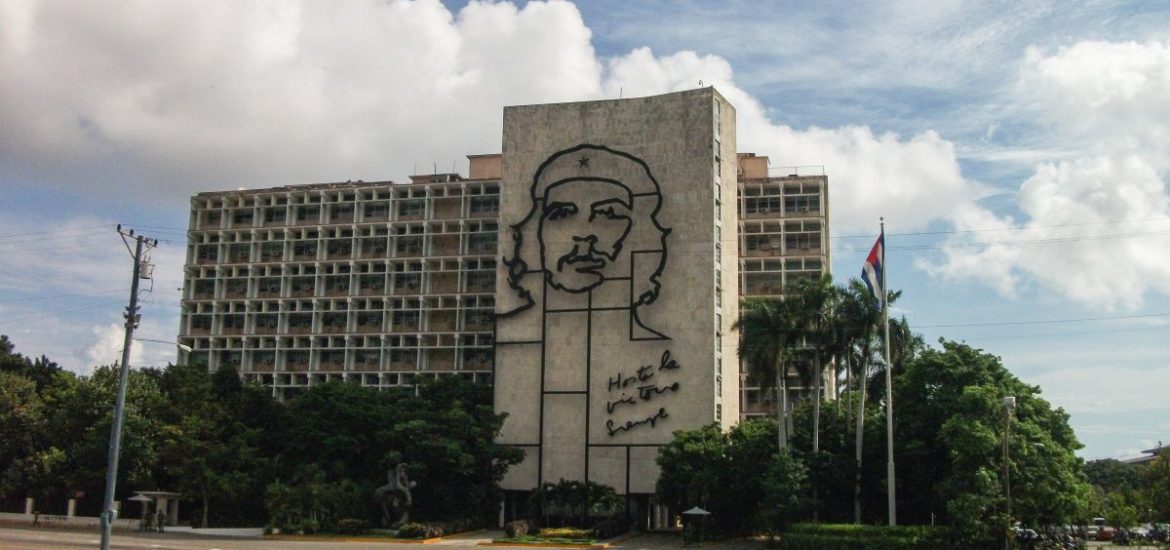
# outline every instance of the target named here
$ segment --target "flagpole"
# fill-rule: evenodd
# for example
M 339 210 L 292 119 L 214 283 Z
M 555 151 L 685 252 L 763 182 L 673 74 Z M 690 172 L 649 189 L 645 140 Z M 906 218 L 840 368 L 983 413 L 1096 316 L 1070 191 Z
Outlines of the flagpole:
M 887 461 L 888 523 L 891 527 L 897 525 L 896 514 L 896 484 L 893 439 L 893 408 L 892 373 L 893 365 L 891 361 L 889 327 L 888 280 L 887 265 L 885 255 L 886 246 L 884 240 L 884 218 L 880 218 L 882 242 L 881 253 L 881 265 L 882 273 L 880 278 L 882 298 L 882 308 L 884 329 L 885 375 L 886 395 Z

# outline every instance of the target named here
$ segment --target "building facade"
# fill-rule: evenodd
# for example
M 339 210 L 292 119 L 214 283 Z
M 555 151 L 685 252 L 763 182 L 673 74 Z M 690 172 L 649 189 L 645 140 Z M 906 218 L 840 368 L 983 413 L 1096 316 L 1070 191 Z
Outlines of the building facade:
M 739 290 L 741 298 L 782 299 L 785 289 L 799 279 L 818 278 L 830 272 L 829 203 L 827 178 L 822 167 L 770 167 L 768 157 L 742 152 L 738 157 L 738 197 L 739 261 L 740 269 Z M 747 379 L 748 365 L 741 361 L 740 368 L 741 383 L 740 408 L 742 417 L 775 416 L 778 402 L 774 388 L 762 389 Z M 812 389 L 805 387 L 793 369 L 788 370 L 785 381 L 788 391 L 790 408 L 809 396 Z M 823 396 L 835 396 L 835 376 L 826 375 L 822 389 Z
M 287 397 L 310 385 L 336 380 L 348 380 L 375 387 L 414 385 L 419 377 L 455 375 L 490 384 L 492 368 L 499 192 L 499 155 L 470 157 L 470 180 L 453 174 L 414 176 L 410 184 L 351 182 L 197 194 L 192 198 L 179 341 L 193 349 L 179 360 L 239 370 L 244 379 L 270 386 L 277 397 Z
M 505 490 L 524 491 L 561 480 L 597 482 L 626 495 L 652 495 L 658 478 L 657 453 L 676 430 L 697 428 L 714 422 L 729 427 L 738 420 L 738 360 L 730 330 L 738 311 L 735 193 L 735 120 L 733 108 L 711 88 L 644 98 L 514 107 L 504 109 L 500 263 L 497 274 L 495 409 L 508 414 L 498 441 L 524 450 L 526 459 L 510 469 L 502 484 Z
M 424 377 L 459 376 L 494 385 L 496 411 L 509 413 L 498 441 L 525 450 L 526 460 L 510 470 L 503 488 L 520 492 L 563 479 L 600 482 L 625 495 L 651 495 L 657 479 L 656 451 L 677 430 L 718 423 L 727 429 L 745 415 L 770 413 L 762 391 L 744 386 L 734 326 L 741 296 L 779 297 L 793 279 L 821 276 L 829 266 L 827 179 L 822 175 L 770 175 L 767 157 L 736 153 L 735 110 L 712 87 L 645 98 L 505 108 L 501 154 L 470 156 L 468 174 L 412 175 L 410 183 L 351 182 L 203 193 L 192 196 L 179 342 L 193 348 L 179 359 L 217 369 L 228 365 L 283 399 L 313 385 L 341 379 L 373 387 L 412 386 Z M 649 500 L 641 497 L 642 517 L 649 512 Z

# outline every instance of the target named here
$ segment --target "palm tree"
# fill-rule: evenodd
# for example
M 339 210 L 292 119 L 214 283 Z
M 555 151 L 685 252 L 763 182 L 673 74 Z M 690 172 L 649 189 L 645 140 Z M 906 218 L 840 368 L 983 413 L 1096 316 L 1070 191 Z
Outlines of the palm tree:
M 738 351 L 741 359 L 748 363 L 748 379 L 762 388 L 773 386 L 777 389 L 778 405 L 778 444 L 781 451 L 786 452 L 788 447 L 786 374 L 785 361 L 791 351 L 795 324 L 785 304 L 779 301 L 765 298 L 750 298 L 744 300 L 741 306 L 741 316 L 733 326 L 733 330 L 741 330 L 741 336 Z
M 861 517 L 860 492 L 866 393 L 870 365 L 879 347 L 877 343 L 878 326 L 881 321 L 881 311 L 875 307 L 872 295 L 866 285 L 858 279 L 854 278 L 840 292 L 840 300 L 837 311 L 837 321 L 841 326 L 845 341 L 848 374 L 856 383 L 859 393 L 855 433 L 857 474 L 855 482 L 855 497 L 854 504 L 855 522 L 860 523 Z
M 786 294 L 784 304 L 792 316 L 798 330 L 797 341 L 807 347 L 805 355 L 795 365 L 804 387 L 813 386 L 812 395 L 814 409 L 812 447 L 814 455 L 819 452 L 819 438 L 821 391 L 824 370 L 830 362 L 825 360 L 830 358 L 834 335 L 832 328 L 834 323 L 833 314 L 838 296 L 830 275 L 826 274 L 822 278 L 798 280 Z

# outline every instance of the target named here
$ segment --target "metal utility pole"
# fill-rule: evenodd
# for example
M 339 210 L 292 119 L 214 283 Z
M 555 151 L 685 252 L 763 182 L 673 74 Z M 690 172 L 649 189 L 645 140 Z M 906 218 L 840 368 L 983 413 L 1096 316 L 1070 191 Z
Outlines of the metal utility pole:
M 1016 406 L 1016 396 L 1003 397 L 1004 421 L 1004 430 L 1002 441 L 1003 465 L 1002 463 L 1004 490 L 1006 501 L 1005 513 L 1007 526 L 1005 533 L 1004 545 L 1005 550 L 1010 548 L 1012 524 L 1012 502 L 1010 478 L 1010 457 L 1011 415 Z
M 109 550 L 112 526 L 117 516 L 114 503 L 122 430 L 124 420 L 125 398 L 133 331 L 137 328 L 140 317 L 137 303 L 140 278 L 149 278 L 149 272 L 144 276 L 142 269 L 144 250 L 157 246 L 157 240 L 148 239 L 141 235 L 135 236 L 133 230 L 124 233 L 120 224 L 117 229 L 128 249 L 127 237 L 135 239 L 136 245 L 132 254 L 134 259 L 132 283 L 129 304 L 124 315 L 126 319 L 124 343 L 121 360 L 119 378 L 110 436 L 106 487 L 100 521 L 101 527 L 101 550 Z
M 881 282 L 882 310 L 884 333 L 884 349 L 886 366 L 885 373 L 886 402 L 887 462 L 888 526 L 897 526 L 896 499 L 896 484 L 894 450 L 894 416 L 892 382 L 892 371 L 894 366 L 891 360 L 889 325 L 889 303 L 887 268 L 884 243 L 884 218 L 881 218 L 881 233 L 883 241 L 881 252 L 881 261 L 882 271 Z

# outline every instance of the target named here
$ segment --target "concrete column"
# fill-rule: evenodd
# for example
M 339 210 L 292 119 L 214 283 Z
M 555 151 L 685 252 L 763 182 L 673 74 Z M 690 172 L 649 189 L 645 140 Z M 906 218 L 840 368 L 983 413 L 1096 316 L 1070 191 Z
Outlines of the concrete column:
M 35 501 L 34 497 L 27 497 L 25 500 L 24 515 L 31 515 L 34 513 Z
M 67 511 L 66 515 L 69 517 L 75 516 L 77 500 L 73 498 L 68 499 L 67 506 Z

